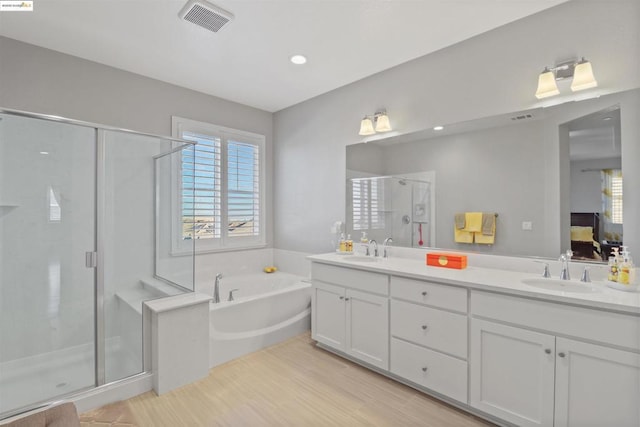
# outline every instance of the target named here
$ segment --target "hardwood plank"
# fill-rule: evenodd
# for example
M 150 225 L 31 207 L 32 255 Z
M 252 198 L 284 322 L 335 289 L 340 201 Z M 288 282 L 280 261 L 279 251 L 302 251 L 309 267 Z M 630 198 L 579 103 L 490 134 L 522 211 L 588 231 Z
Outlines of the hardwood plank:
M 264 426 L 399 426 L 462 427 L 487 426 L 491 424 L 392 380 L 316 347 L 308 332 L 289 340 L 211 369 L 207 378 L 160 396 L 150 392 L 81 415 L 82 426 L 135 426 L 139 427 L 214 426 L 228 427 L 245 426 L 257 427 Z

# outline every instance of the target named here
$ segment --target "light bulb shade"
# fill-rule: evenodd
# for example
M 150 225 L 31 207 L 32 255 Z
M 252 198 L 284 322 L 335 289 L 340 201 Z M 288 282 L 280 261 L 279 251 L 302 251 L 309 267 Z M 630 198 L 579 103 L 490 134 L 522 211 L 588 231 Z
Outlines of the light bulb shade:
M 391 131 L 392 129 L 390 125 L 389 119 L 387 113 L 383 113 L 379 115 L 378 114 L 375 127 L 375 131 L 378 132 L 384 132 Z
M 575 66 L 573 80 L 571 86 L 571 91 L 578 91 L 595 87 L 597 87 L 597 82 L 594 77 L 592 67 L 590 62 L 583 60 Z
M 366 117 L 362 119 L 360 128 L 359 135 L 364 136 L 366 136 L 375 134 L 375 129 L 374 131 L 373 123 L 371 119 L 367 117 Z
M 537 90 L 535 94 L 536 98 L 540 99 L 556 95 L 560 93 L 557 86 L 555 76 L 553 72 L 546 69 L 539 76 L 538 85 Z

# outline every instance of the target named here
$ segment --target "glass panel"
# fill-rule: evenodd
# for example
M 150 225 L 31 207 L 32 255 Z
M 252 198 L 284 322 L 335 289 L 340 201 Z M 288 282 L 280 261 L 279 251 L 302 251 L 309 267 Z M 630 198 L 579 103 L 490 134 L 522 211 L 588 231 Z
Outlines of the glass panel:
M 95 129 L 7 115 L 0 115 L 0 415 L 95 385 L 94 308 L 95 270 L 85 265 L 86 251 L 95 251 Z
M 104 183 L 104 224 L 99 224 L 103 231 L 104 265 L 105 376 L 107 383 L 143 372 L 142 305 L 144 301 L 184 292 L 188 289 L 193 289 L 193 260 L 188 253 L 180 257 L 167 254 L 165 271 L 170 278 L 158 278 L 156 271 L 157 255 L 155 256 L 156 223 L 160 226 L 158 219 L 154 220 L 154 212 L 164 212 L 156 207 L 158 178 L 165 189 L 170 190 L 172 182 L 177 187 L 181 181 L 171 179 L 171 168 L 158 168 L 158 161 L 153 158 L 173 150 L 172 143 L 152 137 L 116 132 L 104 131 L 105 158 Z M 181 156 L 180 151 L 167 155 L 167 161 L 175 158 L 180 164 Z M 158 199 L 159 204 L 165 199 Z
M 197 191 L 192 188 L 180 187 L 180 182 L 185 180 L 184 165 L 193 166 L 194 146 L 187 146 L 181 150 L 182 144 L 174 143 L 174 152 L 169 152 L 160 156 L 156 156 L 155 162 L 156 172 L 156 208 L 155 217 L 156 223 L 155 274 L 158 279 L 178 286 L 182 290 L 194 291 L 194 263 L 195 243 L 197 239 L 188 237 L 197 235 L 204 223 L 197 219 L 198 210 L 188 209 L 187 205 L 197 197 Z M 192 161 L 186 161 L 185 157 L 191 157 Z M 216 209 L 220 209 L 219 204 Z

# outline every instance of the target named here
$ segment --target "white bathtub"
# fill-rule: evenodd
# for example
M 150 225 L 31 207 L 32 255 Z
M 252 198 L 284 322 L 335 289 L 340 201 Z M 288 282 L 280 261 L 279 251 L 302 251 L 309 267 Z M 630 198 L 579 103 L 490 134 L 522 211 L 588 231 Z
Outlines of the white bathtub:
M 211 303 L 210 316 L 210 367 L 216 366 L 238 357 L 285 340 L 302 333 L 310 329 L 310 318 L 311 286 L 309 282 L 304 282 L 302 277 L 280 272 L 269 274 L 258 274 L 230 277 L 223 277 L 220 286 L 220 303 Z M 238 289 L 234 294 L 234 302 L 227 301 L 231 289 Z

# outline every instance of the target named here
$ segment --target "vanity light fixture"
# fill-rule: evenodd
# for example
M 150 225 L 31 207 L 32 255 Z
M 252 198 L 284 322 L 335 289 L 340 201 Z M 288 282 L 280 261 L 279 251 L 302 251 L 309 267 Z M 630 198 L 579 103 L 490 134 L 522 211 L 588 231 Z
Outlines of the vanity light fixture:
M 558 95 L 560 92 L 557 85 L 557 81 L 572 78 L 571 91 L 577 91 L 597 87 L 597 82 L 593 74 L 591 63 L 583 57 L 580 61 L 571 61 L 562 63 L 550 68 L 547 66 L 539 76 L 537 90 L 535 94 L 536 98 L 541 99 L 552 96 Z
M 363 136 L 367 136 L 372 135 L 378 132 L 387 132 L 392 130 L 390 123 L 389 118 L 385 110 L 377 111 L 373 116 L 365 116 L 361 121 L 359 135 Z

